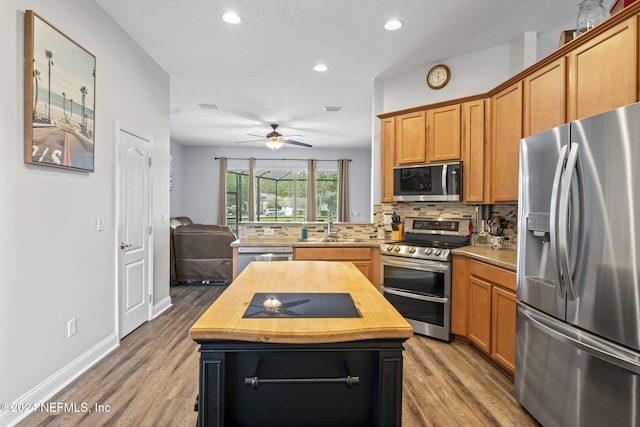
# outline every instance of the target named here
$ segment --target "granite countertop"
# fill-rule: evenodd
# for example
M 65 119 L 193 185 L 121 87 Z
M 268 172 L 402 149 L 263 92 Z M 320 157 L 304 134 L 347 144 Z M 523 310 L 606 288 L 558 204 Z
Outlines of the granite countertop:
M 378 239 L 355 239 L 358 241 L 350 241 L 350 239 L 327 242 L 321 242 L 317 240 L 300 241 L 298 238 L 273 237 L 267 236 L 265 237 L 241 238 L 231 243 L 231 247 L 280 247 L 284 246 L 299 247 L 379 247 L 386 240 Z
M 452 250 L 453 255 L 461 255 L 499 267 L 515 272 L 517 264 L 517 249 L 507 249 L 495 250 L 488 246 L 466 246 L 464 247 Z

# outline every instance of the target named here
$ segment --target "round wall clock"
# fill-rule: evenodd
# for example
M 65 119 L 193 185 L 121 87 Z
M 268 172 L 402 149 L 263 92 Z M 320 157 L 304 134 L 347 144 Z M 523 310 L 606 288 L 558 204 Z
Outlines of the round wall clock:
M 442 64 L 438 64 L 431 68 L 427 74 L 426 80 L 429 87 L 433 89 L 440 89 L 444 87 L 449 82 L 450 76 L 450 70 L 446 65 Z

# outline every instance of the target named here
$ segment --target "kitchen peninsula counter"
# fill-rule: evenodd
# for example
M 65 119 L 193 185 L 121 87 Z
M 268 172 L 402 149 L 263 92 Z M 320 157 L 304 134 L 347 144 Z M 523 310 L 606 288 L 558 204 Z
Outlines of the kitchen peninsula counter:
M 413 335 L 413 329 L 351 262 L 301 261 L 252 262 L 195 323 L 189 333 L 200 346 L 200 383 L 197 407 L 199 426 L 245 425 L 270 425 L 289 426 L 306 425 L 401 426 L 402 392 L 402 343 Z M 327 306 L 328 315 L 305 317 L 304 304 L 319 294 L 348 294 L 356 313 L 352 317 L 331 315 L 333 306 Z M 258 303 L 272 294 L 281 299 L 293 296 L 296 303 L 281 306 L 282 310 L 271 312 L 265 308 L 262 316 L 251 316 L 262 307 Z
M 238 239 L 231 243 L 231 247 L 320 247 L 378 247 L 386 240 L 378 239 L 340 239 L 336 241 L 320 241 L 316 239 L 309 239 L 306 241 L 295 238 L 277 237 L 265 236 L 263 237 L 251 237 Z

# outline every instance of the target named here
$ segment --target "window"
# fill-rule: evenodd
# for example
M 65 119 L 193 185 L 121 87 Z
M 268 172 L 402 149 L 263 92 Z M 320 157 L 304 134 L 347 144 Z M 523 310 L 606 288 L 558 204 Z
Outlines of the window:
M 256 221 L 273 222 L 303 222 L 306 216 L 306 202 L 307 170 L 286 170 L 264 169 L 257 168 L 255 172 L 256 180 L 255 194 L 256 198 L 256 210 L 255 215 Z M 227 224 L 233 231 L 237 232 L 239 222 L 248 221 L 249 170 L 228 170 L 227 175 L 227 190 L 226 194 L 227 210 Z M 317 205 L 318 221 L 327 221 L 329 208 L 334 212 L 334 220 L 337 204 L 337 171 L 317 171 L 316 180 Z

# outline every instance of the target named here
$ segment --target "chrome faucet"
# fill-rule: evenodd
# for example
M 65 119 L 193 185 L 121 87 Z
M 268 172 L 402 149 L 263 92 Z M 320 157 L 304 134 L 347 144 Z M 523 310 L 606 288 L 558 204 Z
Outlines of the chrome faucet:
M 331 239 L 336 238 L 338 232 L 332 231 L 333 220 L 332 213 L 331 209 L 329 209 L 328 214 L 328 219 L 327 234 L 327 238 Z

